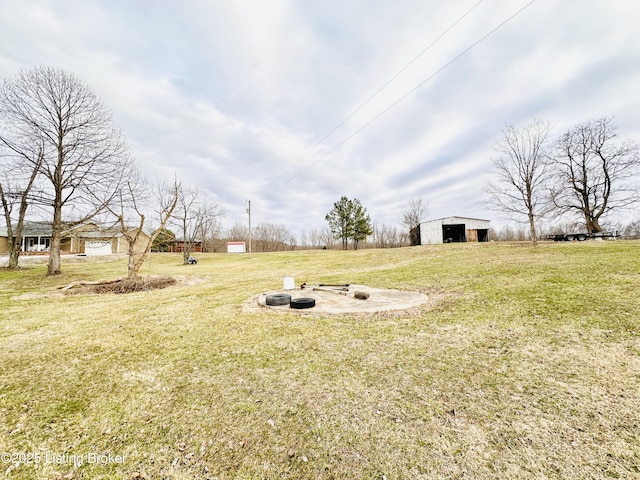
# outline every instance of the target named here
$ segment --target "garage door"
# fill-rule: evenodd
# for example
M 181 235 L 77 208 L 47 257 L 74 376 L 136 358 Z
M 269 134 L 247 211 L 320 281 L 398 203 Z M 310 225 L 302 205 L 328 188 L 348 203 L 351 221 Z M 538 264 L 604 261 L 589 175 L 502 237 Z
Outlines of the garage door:
M 87 241 L 85 244 L 85 255 L 108 255 L 112 254 L 112 248 L 111 241 Z

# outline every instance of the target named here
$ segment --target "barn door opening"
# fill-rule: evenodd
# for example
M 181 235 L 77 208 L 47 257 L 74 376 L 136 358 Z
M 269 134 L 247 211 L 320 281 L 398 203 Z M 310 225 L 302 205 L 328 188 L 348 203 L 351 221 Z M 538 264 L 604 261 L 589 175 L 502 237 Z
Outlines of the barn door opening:
M 444 243 L 453 243 L 466 242 L 466 233 L 464 224 L 459 224 L 455 225 L 442 225 L 443 233 L 443 239 Z

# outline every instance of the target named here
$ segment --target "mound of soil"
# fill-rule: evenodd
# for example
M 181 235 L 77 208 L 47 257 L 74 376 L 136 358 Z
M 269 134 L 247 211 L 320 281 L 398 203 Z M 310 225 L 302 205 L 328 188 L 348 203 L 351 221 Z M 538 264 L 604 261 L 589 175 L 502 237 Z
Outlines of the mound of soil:
M 68 294 L 85 294 L 89 293 L 100 294 L 123 294 L 160 289 L 175 285 L 177 282 L 175 278 L 166 276 L 160 277 L 146 277 L 128 278 L 99 282 L 80 282 L 66 286 L 63 290 Z

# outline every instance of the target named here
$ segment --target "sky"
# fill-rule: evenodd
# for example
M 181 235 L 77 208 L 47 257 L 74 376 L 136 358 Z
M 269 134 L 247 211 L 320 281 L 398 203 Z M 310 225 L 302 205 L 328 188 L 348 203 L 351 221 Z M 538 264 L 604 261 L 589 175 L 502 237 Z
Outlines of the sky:
M 150 179 L 170 180 L 176 175 L 184 183 L 206 191 L 224 211 L 223 224 L 247 223 L 247 200 L 251 200 L 252 222 L 285 225 L 293 234 L 326 228 L 325 216 L 342 196 L 359 199 L 375 223 L 400 227 L 402 213 L 411 198 L 421 198 L 428 206 L 428 218 L 466 216 L 493 220 L 495 227 L 508 220 L 488 208 L 484 191 L 491 175 L 495 144 L 506 125 L 524 125 L 537 118 L 549 121 L 558 136 L 580 122 L 613 116 L 620 138 L 640 141 L 640 2 L 636 0 L 321 0 L 0 0 L 0 77 L 12 78 L 21 70 L 44 65 L 65 69 L 90 86 L 112 113 L 115 124 L 123 131 L 139 169 Z

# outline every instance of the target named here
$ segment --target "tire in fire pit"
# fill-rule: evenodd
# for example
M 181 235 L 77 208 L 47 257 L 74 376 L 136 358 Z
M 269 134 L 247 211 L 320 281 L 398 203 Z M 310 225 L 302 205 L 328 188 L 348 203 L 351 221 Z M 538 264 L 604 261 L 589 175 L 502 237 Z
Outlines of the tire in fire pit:
M 288 294 L 272 294 L 266 296 L 265 304 L 271 306 L 276 306 L 289 305 L 291 301 L 291 296 Z
M 296 309 L 306 309 L 314 307 L 316 303 L 315 299 L 304 297 L 299 298 L 291 299 L 290 303 L 290 307 Z

